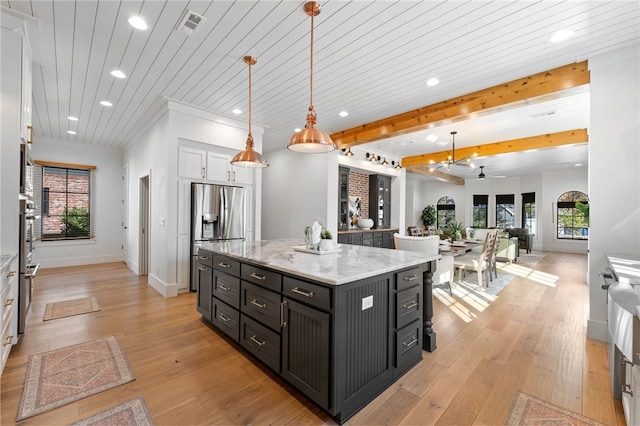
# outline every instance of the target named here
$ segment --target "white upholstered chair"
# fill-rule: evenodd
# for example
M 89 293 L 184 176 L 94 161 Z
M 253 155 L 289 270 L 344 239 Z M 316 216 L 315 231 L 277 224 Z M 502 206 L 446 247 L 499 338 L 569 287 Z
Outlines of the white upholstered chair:
M 440 238 L 436 235 L 419 237 L 411 236 L 402 236 L 395 232 L 394 237 L 395 248 L 399 250 L 414 251 L 423 253 L 428 256 L 438 256 L 436 271 L 433 274 L 433 285 L 448 284 L 450 293 L 452 295 L 452 286 L 454 283 L 454 257 L 450 255 L 439 255 L 439 244 Z

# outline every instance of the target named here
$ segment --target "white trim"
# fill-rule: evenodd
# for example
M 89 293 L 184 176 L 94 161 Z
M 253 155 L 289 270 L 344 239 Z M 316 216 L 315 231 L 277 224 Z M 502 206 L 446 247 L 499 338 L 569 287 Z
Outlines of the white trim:
M 159 279 L 158 277 L 153 274 L 148 274 L 148 284 L 150 285 L 158 292 L 166 298 L 171 297 L 176 297 L 178 294 L 178 284 L 176 283 L 168 284 Z

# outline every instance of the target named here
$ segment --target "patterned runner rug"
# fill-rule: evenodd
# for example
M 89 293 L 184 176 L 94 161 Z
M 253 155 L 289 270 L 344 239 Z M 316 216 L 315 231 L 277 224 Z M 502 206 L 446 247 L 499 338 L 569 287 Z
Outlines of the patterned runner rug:
M 531 264 L 536 264 L 544 258 L 545 256 L 544 254 L 530 253 L 529 254 L 520 252 L 521 253 L 518 258 L 516 263 Z
M 71 424 L 68 426 L 86 426 L 109 425 L 149 426 L 153 426 L 154 424 L 152 417 L 142 397 L 140 397 L 121 404 L 117 406 L 94 415 L 90 417 Z
M 92 312 L 100 310 L 96 297 L 86 297 L 77 299 L 63 301 L 50 303 L 46 304 L 43 320 L 44 321 Z
M 115 337 L 110 337 L 29 356 L 24 387 L 18 411 L 17 422 L 61 406 L 135 380 L 126 358 Z
M 504 424 L 508 426 L 525 425 L 567 425 L 571 426 L 575 425 L 604 426 L 603 424 L 579 414 L 534 397 L 525 393 L 519 392 L 516 397 L 510 414 L 505 420 Z

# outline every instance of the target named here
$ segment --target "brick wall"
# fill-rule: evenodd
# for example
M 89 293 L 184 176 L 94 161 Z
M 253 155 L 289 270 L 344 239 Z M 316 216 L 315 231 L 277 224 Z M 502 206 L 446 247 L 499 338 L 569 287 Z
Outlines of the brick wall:
M 349 176 L 349 197 L 359 197 L 361 200 L 361 212 L 360 217 L 365 218 L 369 218 L 369 178 L 367 174 L 350 171 Z
M 89 176 L 88 172 L 84 172 L 76 174 L 72 171 L 67 175 L 65 169 L 61 169 L 60 173 L 48 169 L 43 175 L 43 188 L 48 188 L 49 192 L 49 204 L 48 215 L 43 215 L 42 220 L 42 234 L 60 234 L 64 224 L 60 218 L 64 211 L 64 207 L 73 208 L 84 208 L 89 209 Z

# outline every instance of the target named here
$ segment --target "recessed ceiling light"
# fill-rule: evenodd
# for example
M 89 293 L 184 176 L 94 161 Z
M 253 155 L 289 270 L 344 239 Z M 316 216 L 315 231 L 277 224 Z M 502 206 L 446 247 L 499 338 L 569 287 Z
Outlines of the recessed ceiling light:
M 113 70 L 112 72 L 111 70 L 111 75 L 117 78 L 122 79 L 126 77 L 126 75 L 120 70 Z
M 233 108 L 232 113 L 238 115 L 242 113 L 242 110 L 238 108 L 234 109 Z
M 426 83 L 427 86 L 431 87 L 435 86 L 439 84 L 439 80 L 437 78 L 431 77 L 433 78 L 429 78 Z
M 106 100 L 102 100 L 101 102 L 100 100 L 100 104 L 103 106 L 108 107 L 110 107 L 114 105 L 110 102 Z
M 67 133 L 72 135 L 76 135 L 77 133 L 77 132 L 72 130 L 68 130 Z
M 144 20 L 144 19 L 139 16 L 133 16 L 128 19 L 129 24 L 136 29 L 141 30 L 146 30 L 148 27 L 147 23 Z
M 297 133 L 301 131 L 303 129 L 299 128 L 295 128 L 294 131 L 295 132 Z
M 582 164 L 580 163 L 576 163 L 575 166 L 578 167 L 582 166 Z
M 437 144 L 441 146 L 446 146 L 448 143 L 448 141 L 444 140 L 440 140 Z
M 553 34 L 549 39 L 550 42 L 555 43 L 567 40 L 569 38 L 576 32 L 570 29 L 563 29 Z
M 68 116 L 67 119 L 71 121 L 78 121 L 79 119 L 77 117 L 73 116 Z
M 432 133 L 428 135 L 424 138 L 431 142 L 435 142 L 437 140 L 437 136 L 434 134 Z
M 345 117 L 349 115 L 350 114 L 346 111 L 341 111 L 339 114 L 340 117 Z

